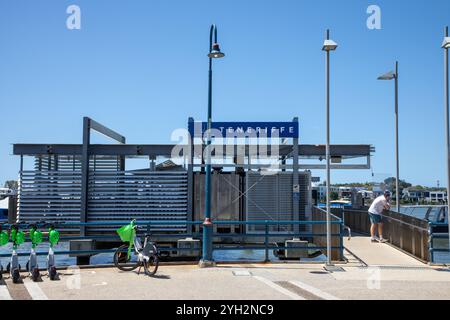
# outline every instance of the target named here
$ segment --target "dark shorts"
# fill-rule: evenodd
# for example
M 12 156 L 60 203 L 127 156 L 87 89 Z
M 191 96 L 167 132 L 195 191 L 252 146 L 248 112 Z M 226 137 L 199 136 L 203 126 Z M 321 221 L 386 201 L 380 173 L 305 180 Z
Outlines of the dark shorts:
M 372 224 L 379 224 L 383 222 L 382 219 L 382 215 L 380 215 L 369 213 L 370 220 Z

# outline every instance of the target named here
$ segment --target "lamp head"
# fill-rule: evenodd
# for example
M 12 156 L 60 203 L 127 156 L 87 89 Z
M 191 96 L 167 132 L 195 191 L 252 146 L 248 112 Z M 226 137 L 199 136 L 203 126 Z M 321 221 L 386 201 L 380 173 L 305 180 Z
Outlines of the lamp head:
M 325 51 L 334 51 L 338 47 L 337 43 L 332 40 L 328 39 L 326 41 L 325 39 L 322 50 Z
M 220 51 L 220 48 L 218 43 L 214 43 L 211 51 L 208 55 L 209 58 L 222 58 L 226 55 Z
M 442 48 L 447 49 L 449 49 L 450 47 L 450 37 L 445 37 L 442 44 Z
M 389 72 L 379 77 L 378 76 L 378 80 L 392 80 L 396 78 L 396 73 L 392 71 Z

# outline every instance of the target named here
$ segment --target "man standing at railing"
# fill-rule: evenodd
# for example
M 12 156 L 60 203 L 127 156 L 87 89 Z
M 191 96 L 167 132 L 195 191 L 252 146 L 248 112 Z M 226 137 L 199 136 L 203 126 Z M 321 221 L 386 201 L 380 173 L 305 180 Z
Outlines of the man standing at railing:
M 374 200 L 368 211 L 369 211 L 369 214 L 371 222 L 371 227 L 370 231 L 371 235 L 371 242 L 377 242 L 384 243 L 388 241 L 383 238 L 383 222 L 382 215 L 384 210 L 389 210 L 390 206 L 389 202 L 391 197 L 390 191 L 385 191 L 384 195 L 380 196 Z M 378 238 L 375 234 L 378 228 Z

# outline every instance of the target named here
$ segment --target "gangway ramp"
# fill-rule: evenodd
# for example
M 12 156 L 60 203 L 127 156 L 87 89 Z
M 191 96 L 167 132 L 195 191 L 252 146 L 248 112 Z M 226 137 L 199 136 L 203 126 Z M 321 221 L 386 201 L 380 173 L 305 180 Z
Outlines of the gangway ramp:
M 370 236 L 358 235 L 353 235 L 351 239 L 344 239 L 344 247 L 358 259 L 368 266 L 381 266 L 416 267 L 424 267 L 426 264 L 387 243 L 372 243 Z

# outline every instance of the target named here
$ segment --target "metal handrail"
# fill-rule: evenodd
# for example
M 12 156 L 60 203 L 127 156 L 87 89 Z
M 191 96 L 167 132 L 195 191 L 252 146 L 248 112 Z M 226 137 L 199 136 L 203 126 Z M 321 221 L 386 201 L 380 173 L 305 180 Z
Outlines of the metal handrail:
M 309 250 L 311 249 L 324 250 L 328 249 L 324 246 L 317 246 L 311 247 L 302 245 L 300 246 L 292 246 L 288 247 L 275 245 L 270 245 L 269 240 L 271 238 L 290 236 L 324 236 L 327 234 L 299 233 L 291 233 L 287 234 L 271 233 L 268 226 L 275 225 L 298 224 L 308 225 L 306 224 L 326 224 L 326 221 L 273 221 L 265 220 L 263 221 L 216 221 L 215 224 L 220 225 L 265 225 L 265 232 L 256 234 L 226 234 L 214 233 L 213 237 L 241 238 L 245 237 L 258 238 L 262 238 L 264 242 L 260 245 L 248 246 L 231 246 L 225 243 L 226 247 L 214 246 L 212 250 L 265 250 L 266 254 L 266 262 L 268 259 L 268 254 L 269 250 Z M 81 222 L 53 223 L 55 227 L 60 226 L 101 226 L 122 225 L 124 221 L 110 221 L 106 222 Z M 191 225 L 202 225 L 203 221 L 137 221 L 136 225 L 146 226 L 149 227 L 153 225 L 164 224 L 178 224 L 183 223 Z M 73 250 L 55 251 L 56 255 L 82 254 L 93 255 L 100 253 L 110 253 L 115 251 L 115 249 L 105 249 L 101 250 Z M 120 239 L 116 236 L 83 236 L 77 237 L 61 237 L 60 240 L 62 241 L 74 239 L 94 239 L 97 237 L 101 237 L 101 239 Z M 161 247 L 161 251 L 192 251 L 192 248 Z M 177 237 L 182 238 L 188 236 L 192 237 L 192 234 L 174 234 L 170 237 Z M 333 237 L 338 237 L 342 239 L 343 235 L 341 226 L 341 232 L 332 234 Z M 28 250 L 25 252 L 18 251 L 18 256 L 24 256 L 29 255 Z M 343 250 L 342 244 L 338 247 L 332 247 L 333 250 Z M 48 252 L 36 252 L 37 255 L 46 255 Z M 334 221 L 334 224 L 340 224 L 342 227 L 342 220 Z M 0 254 L 0 257 L 9 257 L 11 254 Z M 29 226 L 29 224 L 17 224 L 21 227 Z M 9 224 L 4 224 L 3 227 L 7 227 L 12 226 Z
M 392 217 L 391 216 L 383 215 L 383 218 L 389 219 L 390 220 L 395 221 L 401 224 L 424 231 L 427 231 L 428 229 L 411 224 Z M 345 211 L 350 212 L 367 213 L 366 211 L 358 210 L 345 209 Z M 429 221 L 423 220 L 424 222 L 428 222 Z M 399 213 L 397 214 L 401 214 L 403 213 Z M 404 216 L 408 216 L 408 217 L 410 216 L 406 215 Z

